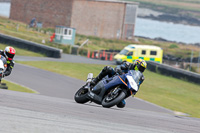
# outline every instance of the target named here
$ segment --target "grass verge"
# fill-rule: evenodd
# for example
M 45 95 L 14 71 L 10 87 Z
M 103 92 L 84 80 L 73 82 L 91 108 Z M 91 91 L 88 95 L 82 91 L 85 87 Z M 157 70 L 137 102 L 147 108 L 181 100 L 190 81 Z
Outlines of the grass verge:
M 7 81 L 3 79 L 2 82 L 2 83 L 6 83 L 7 87 L 8 85 L 8 90 L 17 91 L 21 92 L 34 93 L 38 93 L 30 89 L 17 84 Z
M 184 11 L 191 11 L 196 12 L 196 13 L 200 11 L 199 6 L 200 8 L 200 5 L 199 0 L 127 0 L 130 1 L 139 2 L 144 5 L 145 5 L 154 9 L 161 10 L 165 12 L 176 13 L 181 10 Z M 171 12 L 170 10 L 171 8 Z
M 147 70 L 144 74 L 146 78 L 139 91 L 136 96 L 147 101 L 154 103 L 163 107 L 168 108 L 174 111 L 183 112 L 188 114 L 192 116 L 192 117 L 196 117 L 200 118 L 200 111 L 199 113 L 200 107 L 200 85 L 195 84 L 177 79 L 170 77 L 165 76 L 155 73 L 151 72 Z M 94 73 L 94 76 L 98 76 L 97 75 L 101 70 L 104 66 L 104 65 L 87 64 L 75 63 L 58 62 L 40 61 L 25 62 L 21 61 L 16 62 L 21 63 L 27 65 L 50 71 L 65 75 L 76 78 L 82 80 L 86 80 L 87 74 L 90 72 Z
M 76 34 L 75 43 L 75 44 L 80 46 L 85 40 L 89 39 L 88 44 L 83 46 L 83 51 L 87 51 L 87 49 L 92 50 L 108 50 L 106 49 L 120 50 L 124 48 L 126 46 L 133 43 L 138 44 L 156 45 L 162 48 L 164 52 L 164 54 L 169 54 L 174 55 L 174 56 L 183 58 L 190 57 L 192 49 L 194 52 L 194 57 L 198 57 L 200 48 L 193 45 L 188 45 L 178 44 L 170 42 L 163 42 L 146 39 L 140 38 L 138 38 L 138 41 L 128 40 L 109 39 L 105 39 L 97 37 L 92 36 L 88 36 Z M 1 33 L 12 36 L 31 41 L 42 44 L 41 43 L 43 39 L 47 43 L 43 44 L 45 45 L 62 49 L 64 53 L 69 53 L 70 51 L 70 47 L 71 46 L 67 45 L 56 44 L 52 42 L 49 42 L 50 37 L 55 30 L 54 28 L 43 28 L 39 30 L 38 30 L 34 28 L 27 28 L 27 24 L 12 20 L 6 18 L 0 17 L 0 33 Z M 172 47 L 172 45 L 177 45 L 176 47 Z M 86 56 L 88 54 L 82 54 Z
M 15 47 L 14 47 L 16 51 L 16 55 L 24 56 L 28 56 L 41 57 L 45 57 L 45 55 L 33 52 L 23 49 Z M 9 46 L 5 44 L 1 44 L 0 42 L 0 49 L 3 50 L 4 50 L 6 46 Z

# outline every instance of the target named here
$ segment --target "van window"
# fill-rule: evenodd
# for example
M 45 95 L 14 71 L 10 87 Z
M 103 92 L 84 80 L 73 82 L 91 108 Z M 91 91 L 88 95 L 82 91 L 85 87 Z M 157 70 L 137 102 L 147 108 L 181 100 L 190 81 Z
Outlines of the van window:
M 146 50 L 142 50 L 142 54 L 141 52 L 142 55 L 146 55 Z
M 150 55 L 157 55 L 157 51 L 150 51 Z
M 128 50 L 124 49 L 122 50 L 121 50 L 119 54 L 124 55 L 126 55 L 128 52 Z
M 133 54 L 133 52 L 129 52 L 127 56 L 132 56 Z

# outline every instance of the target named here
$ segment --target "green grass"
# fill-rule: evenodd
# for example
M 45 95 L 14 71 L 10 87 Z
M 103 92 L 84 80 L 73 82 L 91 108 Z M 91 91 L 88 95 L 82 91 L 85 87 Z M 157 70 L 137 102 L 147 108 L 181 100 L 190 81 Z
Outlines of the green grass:
M 2 82 L 2 83 L 6 83 L 7 87 L 8 85 L 8 90 L 17 91 L 21 92 L 34 93 L 38 93 L 30 89 L 17 84 L 7 81 L 3 79 Z
M 170 77 L 165 76 L 155 73 L 151 72 L 147 70 L 147 71 L 144 72 L 145 77 L 146 77 L 144 82 L 141 86 L 140 90 L 137 94 L 136 96 L 147 101 L 148 101 L 172 110 L 186 113 L 192 116 L 192 117 L 196 117 L 200 118 L 200 85 L 195 84 L 181 80 Z M 18 61 L 18 63 L 20 63 L 36 67 L 42 69 L 54 72 L 72 77 L 82 80 L 86 80 L 87 74 L 91 72 L 94 73 L 94 76 L 97 76 L 101 70 L 104 66 L 104 65 L 85 64 L 75 63 L 54 62 L 42 61 L 26 62 Z
M 199 113 L 200 107 L 200 85 L 188 82 L 174 78 L 165 76 L 148 71 L 146 71 L 145 76 L 146 74 L 146 78 L 144 84 L 145 85 L 142 85 L 140 93 L 138 93 L 138 97 L 142 98 L 143 99 L 159 105 L 170 109 L 176 111 L 187 113 L 194 117 L 196 117 L 200 118 L 200 111 Z
M 6 83 L 8 87 L 8 90 L 18 91 L 22 92 L 35 93 L 36 93 L 36 92 L 32 90 L 17 84 L 9 82 L 3 79 L 2 82 L 2 83 Z M 27 56 L 43 57 L 44 57 L 44 55 L 37 53 L 36 53 L 29 51 L 19 48 L 15 47 L 16 53 L 16 55 Z M 0 45 L 0 49 L 3 50 L 4 50 L 6 46 L 7 46 L 9 45 L 1 44 Z
M 92 72 L 95 75 L 97 75 L 101 70 L 104 66 L 103 65 L 89 64 L 82 64 L 70 63 L 60 62 L 42 61 L 43 62 L 37 61 L 24 61 L 26 62 L 21 61 L 17 61 L 15 62 L 19 63 L 32 66 L 49 71 L 55 72 L 60 74 L 65 75 L 76 78 L 82 80 L 86 80 L 87 75 Z
M 161 11 L 173 13 L 174 10 L 174 13 L 177 13 L 177 11 L 190 11 L 199 12 L 200 10 L 198 6 L 196 5 L 200 5 L 200 2 L 197 0 L 192 0 L 194 1 L 188 0 L 183 0 L 185 1 L 181 0 L 127 0 L 130 1 L 138 2 L 142 5 L 140 6 L 151 7 L 153 9 L 161 10 Z
M 166 42 L 161 42 L 147 39 L 139 38 L 138 37 L 138 42 L 124 40 L 112 39 L 105 39 L 97 37 L 92 36 L 88 36 L 76 34 L 75 43 L 77 45 L 81 45 L 85 40 L 89 39 L 88 45 L 84 45 L 83 50 L 81 50 L 81 53 L 86 53 L 81 55 L 87 56 L 87 50 L 105 50 L 109 49 L 120 50 L 124 48 L 126 46 L 133 43 L 138 44 L 143 44 L 160 46 L 163 50 L 165 55 L 166 54 L 171 54 L 178 57 L 190 57 L 190 55 L 186 54 L 185 53 L 192 50 L 194 51 L 194 57 L 197 57 L 199 54 L 200 48 L 194 46 L 188 45 L 184 45 Z M 70 45 L 62 45 L 49 42 L 50 37 L 54 31 L 54 28 L 44 28 L 39 31 L 39 33 L 37 29 L 28 29 L 26 24 L 1 17 L 0 18 L 0 33 L 1 33 L 17 37 L 23 39 L 39 43 L 41 43 L 44 38 L 45 42 L 47 42 L 43 45 L 46 45 L 62 49 L 64 53 L 69 53 L 70 49 Z M 17 54 L 22 54 L 26 51 L 22 52 L 17 50 Z M 177 47 L 169 47 L 172 45 L 177 45 Z M 16 29 L 17 25 L 19 25 L 19 29 L 18 30 Z
M 33 52 L 23 49 L 15 47 L 14 47 L 16 51 L 16 55 L 25 56 L 30 56 L 41 57 L 45 57 L 45 55 Z M 0 43 L 0 49 L 3 50 L 4 50 L 6 46 L 10 46 L 9 45 L 3 44 Z

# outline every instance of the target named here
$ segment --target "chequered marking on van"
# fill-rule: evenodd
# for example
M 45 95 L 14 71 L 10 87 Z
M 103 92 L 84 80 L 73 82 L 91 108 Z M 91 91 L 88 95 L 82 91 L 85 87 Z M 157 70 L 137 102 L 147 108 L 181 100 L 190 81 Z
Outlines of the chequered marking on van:
M 132 59 L 132 56 L 127 56 L 127 59 Z
M 131 63 L 135 61 L 137 59 L 142 59 L 146 61 L 154 61 L 159 63 L 163 63 L 162 62 L 160 58 L 156 58 L 142 57 L 134 57 L 132 60 L 128 59 L 126 59 L 126 61 L 131 62 Z
M 155 58 L 150 58 L 150 61 L 155 61 Z

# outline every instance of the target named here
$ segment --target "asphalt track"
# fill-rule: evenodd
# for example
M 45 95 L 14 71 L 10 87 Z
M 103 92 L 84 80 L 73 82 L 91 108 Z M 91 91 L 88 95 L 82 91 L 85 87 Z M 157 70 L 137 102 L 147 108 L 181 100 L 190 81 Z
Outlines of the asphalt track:
M 58 74 L 52 72 L 46 71 L 32 67 L 19 64 L 16 64 L 12 73 L 10 76 L 5 78 L 6 79 L 13 82 L 23 85 L 40 93 L 40 94 L 49 96 L 62 98 L 73 99 L 75 93 L 79 88 L 85 84 L 85 81 L 78 80 L 73 78 Z M 61 59 L 34 57 L 29 57 L 17 56 L 15 60 L 26 61 L 36 61 L 40 60 L 55 61 L 81 63 L 96 64 L 113 65 L 114 63 L 115 62 L 97 60 L 93 59 L 90 59 L 80 56 L 71 55 L 63 54 Z M 130 98 L 127 99 L 127 106 L 129 107 L 146 110 L 161 112 L 169 113 L 173 113 L 172 111 L 163 108 L 152 104 L 147 102 L 140 99 L 130 97 Z
M 110 109 L 102 108 L 101 106 L 91 103 L 83 104 L 85 105 L 74 103 L 73 97 L 78 88 L 84 84 L 84 81 L 74 79 L 69 77 L 46 71 L 24 65 L 16 64 L 12 73 L 9 77 L 6 77 L 7 80 L 23 85 L 40 93 L 38 94 L 31 94 L 4 90 L 0 90 L 0 132 L 17 133 L 45 133 L 82 132 L 125 132 L 148 133 L 168 133 L 172 132 L 177 133 L 200 133 L 200 120 L 198 119 L 175 115 L 172 111 L 155 105 L 136 98 L 127 98 L 127 107 L 122 109 L 114 107 Z M 77 56 L 69 55 L 63 55 L 62 59 L 20 57 L 16 57 L 16 60 L 41 60 L 74 62 L 91 63 L 110 65 L 114 62 L 104 61 L 98 61 Z
M 192 118 L 186 117 L 175 116 L 170 114 L 164 113 L 160 113 L 151 111 L 141 110 L 130 108 L 126 108 L 120 109 L 115 107 L 110 109 L 104 108 L 98 105 L 89 103 L 84 105 L 75 103 L 73 100 L 68 99 L 51 97 L 37 94 L 32 94 L 17 92 L 6 90 L 0 90 L 0 132 L 3 133 L 97 133 L 154 133 L 199 133 L 200 129 L 200 120 Z

